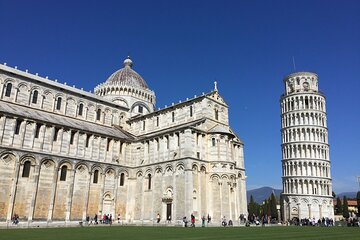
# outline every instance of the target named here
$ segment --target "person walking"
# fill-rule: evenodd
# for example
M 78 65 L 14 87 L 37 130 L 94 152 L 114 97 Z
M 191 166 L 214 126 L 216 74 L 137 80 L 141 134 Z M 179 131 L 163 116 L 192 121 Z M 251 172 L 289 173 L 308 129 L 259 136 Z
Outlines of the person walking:
M 205 221 L 206 219 L 204 215 L 202 217 L 202 227 L 205 227 Z
M 192 213 L 191 216 L 191 227 L 195 227 L 195 217 Z
M 161 222 L 160 221 L 160 215 L 161 214 L 157 213 L 157 223 Z

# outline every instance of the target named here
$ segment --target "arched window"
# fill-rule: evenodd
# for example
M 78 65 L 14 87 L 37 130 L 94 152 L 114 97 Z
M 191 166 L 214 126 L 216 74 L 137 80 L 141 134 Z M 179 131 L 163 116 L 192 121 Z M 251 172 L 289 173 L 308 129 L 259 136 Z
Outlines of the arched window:
M 83 106 L 82 102 L 79 106 L 78 111 L 78 115 L 81 116 L 82 116 L 83 112 Z
M 60 181 L 66 181 L 67 170 L 67 166 L 62 166 L 61 169 L 60 177 Z
M 56 128 L 54 128 L 53 141 L 57 141 L 58 131 L 59 133 L 59 128 L 54 127 Z
M 93 179 L 93 183 L 98 183 L 98 180 L 99 170 L 95 170 L 94 173 Z
M 151 174 L 148 174 L 148 190 L 151 190 L 151 176 L 152 178 Z
M 218 111 L 219 110 L 215 109 L 215 120 L 218 120 Z
M 36 90 L 34 90 L 32 98 L 32 103 L 35 104 L 37 103 L 38 97 L 38 91 Z
M 143 113 L 143 106 L 138 106 L 138 111 L 139 113 Z
M 16 123 L 14 133 L 16 135 L 18 135 L 20 131 L 21 124 L 23 120 L 21 119 L 16 119 Z
M 90 135 L 88 134 L 86 134 L 86 142 L 85 146 L 86 148 L 89 147 Z
M 6 97 L 10 97 L 11 96 L 12 84 L 13 83 L 8 83 L 5 90 L 5 95 Z
M 63 98 L 59 97 L 58 96 L 56 106 L 56 110 L 61 110 L 62 99 Z
M 212 138 L 212 146 L 216 146 L 216 139 L 214 138 Z
M 101 109 L 98 109 L 96 113 L 96 120 L 100 120 L 101 116 Z
M 34 138 L 39 138 L 40 128 L 41 128 L 41 124 L 37 123 L 36 122 L 35 131 Z
M 29 177 L 30 173 L 31 162 L 29 161 L 25 161 L 24 166 L 23 164 L 23 168 L 22 177 Z
M 125 179 L 125 174 L 123 173 L 121 173 L 120 178 L 120 186 L 124 186 L 124 179 L 125 181 L 124 177 Z

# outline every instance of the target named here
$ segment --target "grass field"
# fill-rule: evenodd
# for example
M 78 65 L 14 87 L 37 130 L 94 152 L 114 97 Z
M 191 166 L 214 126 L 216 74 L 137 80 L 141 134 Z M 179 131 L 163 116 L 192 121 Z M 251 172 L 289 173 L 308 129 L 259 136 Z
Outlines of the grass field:
M 199 228 L 161 227 L 123 227 L 115 226 L 107 227 L 62 228 L 49 228 L 27 229 L 0 229 L 0 240 L 14 240 L 12 239 L 21 240 L 58 240 L 78 240 L 82 239 L 90 240 L 94 239 L 105 240 L 111 239 L 122 240 L 136 240 L 141 239 L 152 240 L 167 239 L 165 240 L 180 239 L 188 239 L 186 240 L 202 239 L 206 240 L 211 239 L 224 240 L 233 239 L 250 240 L 293 239 L 299 239 L 330 240 L 334 239 L 339 240 L 349 240 L 353 239 L 360 240 L 360 228 L 336 227 L 327 228 L 321 227 L 254 227 L 248 228 L 244 227 L 238 228 Z

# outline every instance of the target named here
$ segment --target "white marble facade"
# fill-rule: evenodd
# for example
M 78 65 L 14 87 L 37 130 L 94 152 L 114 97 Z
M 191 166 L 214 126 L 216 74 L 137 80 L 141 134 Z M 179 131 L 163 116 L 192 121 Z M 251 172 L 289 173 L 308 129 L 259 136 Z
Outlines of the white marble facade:
M 286 222 L 295 218 L 302 219 L 307 219 L 332 218 L 334 217 L 332 190 L 332 183 L 330 171 L 330 165 L 328 135 L 326 112 L 326 103 L 324 94 L 318 90 L 318 75 L 308 72 L 297 72 L 284 78 L 285 91 L 280 100 L 281 105 L 282 143 L 282 179 L 283 187 L 282 200 L 283 218 Z
M 130 223 L 154 221 L 158 212 L 163 220 L 167 219 L 180 220 L 194 212 L 198 220 L 202 215 L 209 214 L 214 221 L 220 221 L 222 215 L 235 221 L 242 214 L 247 214 L 246 190 L 243 148 L 243 143 L 229 126 L 228 115 L 228 107 L 216 88 L 211 92 L 170 106 L 160 110 L 155 110 L 155 93 L 151 91 L 142 77 L 133 70 L 131 61 L 128 57 L 124 62 L 124 67 L 113 74 L 103 83 L 95 87 L 94 94 L 4 65 L 0 66 L 0 221 L 10 220 L 12 215 L 17 214 L 21 219 L 31 221 L 72 221 L 85 220 L 86 216 L 92 217 L 96 214 L 111 214 L 117 217 L 119 213 L 123 221 Z

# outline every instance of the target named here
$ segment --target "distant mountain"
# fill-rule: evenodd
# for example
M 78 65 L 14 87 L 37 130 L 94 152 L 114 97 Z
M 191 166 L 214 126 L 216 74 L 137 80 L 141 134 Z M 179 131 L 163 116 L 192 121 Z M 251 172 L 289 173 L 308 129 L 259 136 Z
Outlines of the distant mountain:
M 341 192 L 343 193 L 336 194 L 336 198 L 337 197 L 343 198 L 345 195 L 348 199 L 352 198 L 356 198 L 357 192 Z
M 250 190 L 247 191 L 247 200 L 249 203 L 250 199 L 251 194 L 252 195 L 254 199 L 254 201 L 260 204 L 262 204 L 264 200 L 268 199 L 273 191 L 274 191 L 276 198 L 279 199 L 280 197 L 280 193 L 283 191 L 280 189 L 276 189 L 269 187 L 261 187 L 261 188 Z

